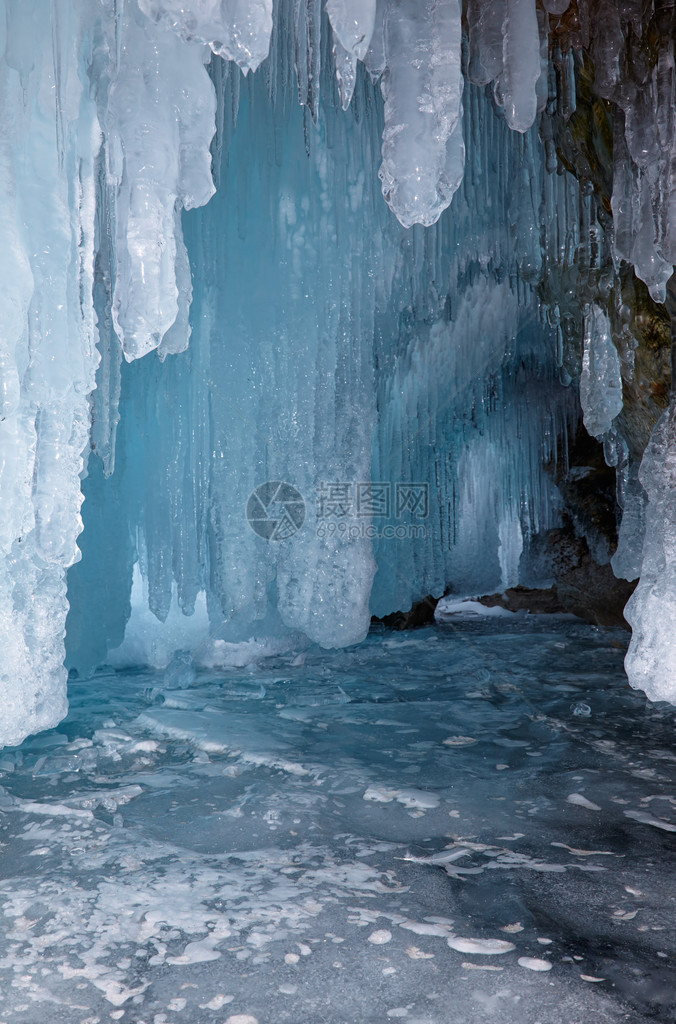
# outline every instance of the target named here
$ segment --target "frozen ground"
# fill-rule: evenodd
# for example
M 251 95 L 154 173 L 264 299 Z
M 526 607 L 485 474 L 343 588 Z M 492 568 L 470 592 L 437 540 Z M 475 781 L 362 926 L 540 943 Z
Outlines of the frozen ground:
M 71 683 L 71 715 L 58 729 L 0 753 L 0 1022 L 6 1024 L 94 1024 L 111 1020 L 150 1024 L 382 1024 L 399 1020 L 407 1024 L 591 1024 L 674 1020 L 676 773 L 673 708 L 650 704 L 627 686 L 622 669 L 626 636 L 559 619 L 460 619 L 411 634 L 373 633 L 363 645 L 343 652 L 310 651 L 302 665 L 283 658 L 262 668 L 196 675 L 178 663 L 167 674 L 102 672 L 92 681 Z

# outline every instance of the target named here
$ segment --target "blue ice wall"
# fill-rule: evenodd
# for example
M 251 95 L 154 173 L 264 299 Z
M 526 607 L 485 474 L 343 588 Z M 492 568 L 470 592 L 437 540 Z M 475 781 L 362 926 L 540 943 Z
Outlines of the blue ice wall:
M 378 177 L 384 112 L 380 88 L 359 63 L 351 107 L 341 110 L 326 21 L 320 75 L 312 83 L 315 116 L 298 102 L 293 10 L 283 4 L 273 30 L 270 59 L 248 77 L 214 57 L 210 71 L 217 91 L 219 131 L 212 147 L 217 192 L 207 206 L 182 215 L 192 277 L 191 336 L 188 351 L 123 363 L 114 333 L 101 330 L 102 360 L 94 409 L 95 442 L 84 487 L 82 560 L 69 571 L 68 663 L 83 672 L 105 659 L 165 663 L 176 648 L 189 647 L 205 661 L 243 659 L 309 639 L 331 647 L 358 642 L 366 633 L 371 615 L 404 609 L 426 594 L 487 592 L 518 582 L 520 561 L 534 535 L 558 522 L 558 495 L 544 467 L 557 459 L 559 442 L 577 414 L 576 395 L 560 383 L 558 334 L 541 312 L 536 288 L 548 260 L 561 261 L 557 235 L 579 196 L 573 178 L 548 173 L 535 127 L 524 135 L 511 132 L 486 89 L 465 85 L 463 130 L 467 157 L 464 181 L 436 225 L 404 229 L 383 201 Z M 281 539 L 266 539 L 247 516 L 249 496 L 268 481 L 288 482 L 302 498 L 304 518 Z M 121 390 L 118 429 L 105 418 L 118 373 Z M 109 319 L 104 288 L 100 290 L 99 321 Z M 284 502 L 263 515 L 284 515 Z

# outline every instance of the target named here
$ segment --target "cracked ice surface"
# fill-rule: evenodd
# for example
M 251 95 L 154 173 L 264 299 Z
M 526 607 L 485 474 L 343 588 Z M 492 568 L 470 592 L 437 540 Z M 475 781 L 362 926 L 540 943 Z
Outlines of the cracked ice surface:
M 314 1024 L 389 1019 L 446 1024 L 451 1001 L 461 1021 L 497 1015 L 507 1024 L 542 1020 L 671 1021 L 675 1010 L 670 953 L 675 926 L 668 899 L 676 824 L 676 776 L 672 748 L 674 709 L 656 709 L 622 683 L 623 633 L 596 630 L 574 620 L 505 614 L 498 619 L 462 619 L 404 637 L 380 632 L 352 652 L 309 650 L 305 659 L 277 658 L 250 670 L 194 671 L 191 682 L 170 673 L 100 673 L 92 683 L 73 683 L 71 712 L 62 726 L 0 756 L 0 839 L 3 844 L 0 914 L 0 983 L 6 1024 L 62 1019 L 73 1024 L 99 1019 L 223 1024 L 224 1020 Z

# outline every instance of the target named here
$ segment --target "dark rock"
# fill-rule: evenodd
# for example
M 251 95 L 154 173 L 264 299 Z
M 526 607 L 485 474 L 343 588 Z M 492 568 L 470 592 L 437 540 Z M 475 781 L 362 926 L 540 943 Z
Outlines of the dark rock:
M 390 614 L 380 619 L 374 617 L 371 623 L 380 623 L 388 629 L 400 631 L 419 628 L 433 623 L 435 610 L 439 599 L 429 596 L 418 602 L 414 603 L 410 610 L 404 612 L 398 611 Z
M 488 607 L 498 606 L 514 612 L 525 610 L 533 614 L 551 614 L 560 613 L 566 610 L 559 601 L 556 585 L 546 589 L 530 588 L 518 585 L 503 592 L 485 596 L 478 598 L 479 602 Z

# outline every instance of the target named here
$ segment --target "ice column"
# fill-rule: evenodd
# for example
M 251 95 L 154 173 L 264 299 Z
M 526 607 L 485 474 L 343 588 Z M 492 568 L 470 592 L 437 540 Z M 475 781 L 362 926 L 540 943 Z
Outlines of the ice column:
M 0 315 L 0 366 L 2 373 L 0 432 L 0 602 L 1 697 L 0 744 L 19 743 L 26 734 L 54 726 L 66 711 L 66 673 L 62 663 L 66 610 L 65 569 L 80 556 L 75 541 L 81 529 L 80 471 L 89 433 L 88 394 L 93 387 L 98 356 L 92 302 L 95 214 L 95 163 L 101 142 L 96 110 L 82 66 L 83 14 L 70 0 L 31 0 L 21 4 L 3 4 L 0 19 L 7 32 L 0 45 L 0 118 L 0 193 L 4 210 L 0 223 L 3 299 Z

